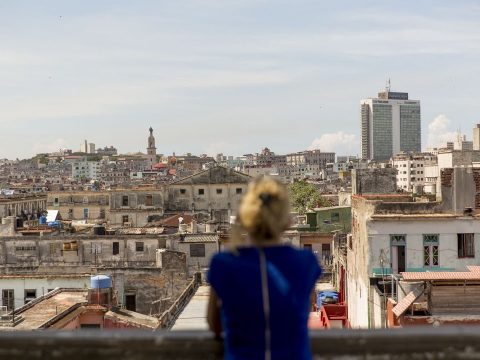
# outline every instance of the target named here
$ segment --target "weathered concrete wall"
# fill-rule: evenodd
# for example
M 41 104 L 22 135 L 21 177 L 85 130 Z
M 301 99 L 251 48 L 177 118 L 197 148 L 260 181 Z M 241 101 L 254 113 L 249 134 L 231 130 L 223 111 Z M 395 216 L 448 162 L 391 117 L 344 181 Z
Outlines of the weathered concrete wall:
M 217 220 L 225 222 L 229 221 L 228 215 L 234 215 L 238 207 L 239 201 L 241 197 L 246 191 L 248 183 L 251 179 L 249 176 L 234 171 L 234 170 L 221 167 L 216 167 L 191 176 L 169 185 L 167 189 L 168 195 L 165 206 L 167 210 L 172 212 L 179 211 L 202 211 L 212 213 L 218 211 L 225 218 Z
M 53 265 L 69 265 L 73 266 L 84 265 L 107 265 L 124 266 L 128 264 L 139 264 L 155 266 L 157 249 L 165 248 L 167 238 L 174 238 L 178 236 L 125 236 L 89 236 L 83 237 L 79 236 L 51 237 L 5 237 L 0 240 L 0 273 L 5 268 L 13 266 L 35 266 L 52 264 Z M 119 253 L 114 256 L 113 251 L 116 242 L 118 246 Z
M 10 197 L 0 199 L 0 219 L 10 216 L 20 216 L 24 215 L 30 217 L 37 216 L 38 212 L 47 209 L 47 195 L 21 195 L 14 195 Z
M 390 168 L 383 169 L 356 169 L 352 170 L 352 195 L 361 194 L 385 194 L 396 193 L 396 169 Z
M 441 170 L 440 181 L 440 185 L 441 193 L 440 198 L 443 204 L 444 211 L 449 211 L 459 214 L 463 213 L 466 208 L 476 209 L 480 209 L 480 169 L 469 167 L 456 167 L 454 168 L 446 168 Z
M 70 360 L 97 359 L 106 360 L 124 358 L 135 360 L 151 360 L 155 359 L 176 360 L 194 360 L 198 359 L 215 360 L 223 359 L 223 345 L 221 341 L 215 340 L 212 334 L 206 331 L 185 332 L 128 330 L 116 331 L 93 331 L 83 330 L 67 332 L 63 331 L 8 332 L 0 333 L 0 357 L 7 359 L 13 358 L 23 360 L 54 358 L 65 358 Z M 467 359 L 480 357 L 480 335 L 476 327 L 423 327 L 376 331 L 342 330 L 316 331 L 310 332 L 310 345 L 315 360 L 349 359 L 356 360 L 365 359 L 373 360 L 388 359 L 398 360 L 415 359 L 419 360 L 434 359 Z

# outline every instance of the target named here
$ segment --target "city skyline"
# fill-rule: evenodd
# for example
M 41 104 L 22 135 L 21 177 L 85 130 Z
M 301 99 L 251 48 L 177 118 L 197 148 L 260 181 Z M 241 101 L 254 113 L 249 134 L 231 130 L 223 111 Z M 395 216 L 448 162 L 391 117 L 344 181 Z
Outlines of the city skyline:
M 470 138 L 472 129 L 479 120 L 479 105 L 475 103 L 476 84 L 480 78 L 476 65 L 480 56 L 480 25 L 477 20 L 480 7 L 465 1 L 388 4 L 370 1 L 364 3 L 322 4 L 311 1 L 236 1 L 227 3 L 212 0 L 199 2 L 193 0 L 171 3 L 140 1 L 132 5 L 125 1 L 68 3 L 50 0 L 41 4 L 33 1 L 8 2 L 1 5 L 0 79 L 4 85 L 0 98 L 0 158 L 29 158 L 38 153 L 67 148 L 77 149 L 84 138 L 100 146 L 113 145 L 123 152 L 145 151 L 145 128 L 154 127 L 158 153 L 196 153 L 241 155 L 267 146 L 278 154 L 316 147 L 342 155 L 360 155 L 359 101 L 383 90 L 387 79 L 391 78 L 393 91 L 407 91 L 422 103 L 422 149 L 451 139 L 458 128 Z

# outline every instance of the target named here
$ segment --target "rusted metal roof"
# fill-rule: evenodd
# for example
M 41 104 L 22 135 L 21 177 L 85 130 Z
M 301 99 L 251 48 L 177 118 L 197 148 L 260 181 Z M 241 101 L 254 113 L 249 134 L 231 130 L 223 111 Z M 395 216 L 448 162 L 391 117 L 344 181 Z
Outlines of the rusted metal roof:
M 415 301 L 423 292 L 423 288 L 418 288 L 408 293 L 405 298 L 402 299 L 392 310 L 394 314 L 398 317 L 402 315 Z

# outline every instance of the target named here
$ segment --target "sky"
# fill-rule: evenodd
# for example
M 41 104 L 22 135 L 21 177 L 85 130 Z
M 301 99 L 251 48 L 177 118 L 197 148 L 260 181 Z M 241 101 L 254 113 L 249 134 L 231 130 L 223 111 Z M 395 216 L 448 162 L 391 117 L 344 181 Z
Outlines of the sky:
M 435 146 L 451 139 L 459 129 L 471 139 L 472 128 L 480 119 L 478 92 L 480 81 L 480 5 L 478 1 L 405 1 L 229 0 L 154 0 L 150 1 L 98 0 L 67 1 L 61 0 L 1 0 L 0 8 L 0 158 L 29 158 L 38 153 L 67 148 L 78 150 L 84 138 L 100 147 L 114 145 L 123 153 L 145 151 L 149 127 L 153 126 L 158 154 L 200 153 L 238 155 L 259 152 L 264 146 L 279 154 L 316 148 L 342 155 L 359 155 L 360 100 L 376 96 L 390 78 L 392 90 L 409 92 L 410 98 L 420 100 L 422 108 L 422 147 Z

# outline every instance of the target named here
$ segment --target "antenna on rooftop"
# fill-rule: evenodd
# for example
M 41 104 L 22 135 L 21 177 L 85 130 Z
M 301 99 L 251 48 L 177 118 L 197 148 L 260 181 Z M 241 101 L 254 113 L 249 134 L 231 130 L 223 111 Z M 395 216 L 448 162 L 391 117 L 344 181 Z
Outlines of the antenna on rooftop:
M 386 83 L 386 92 L 390 92 L 391 88 L 391 82 L 389 77 Z

